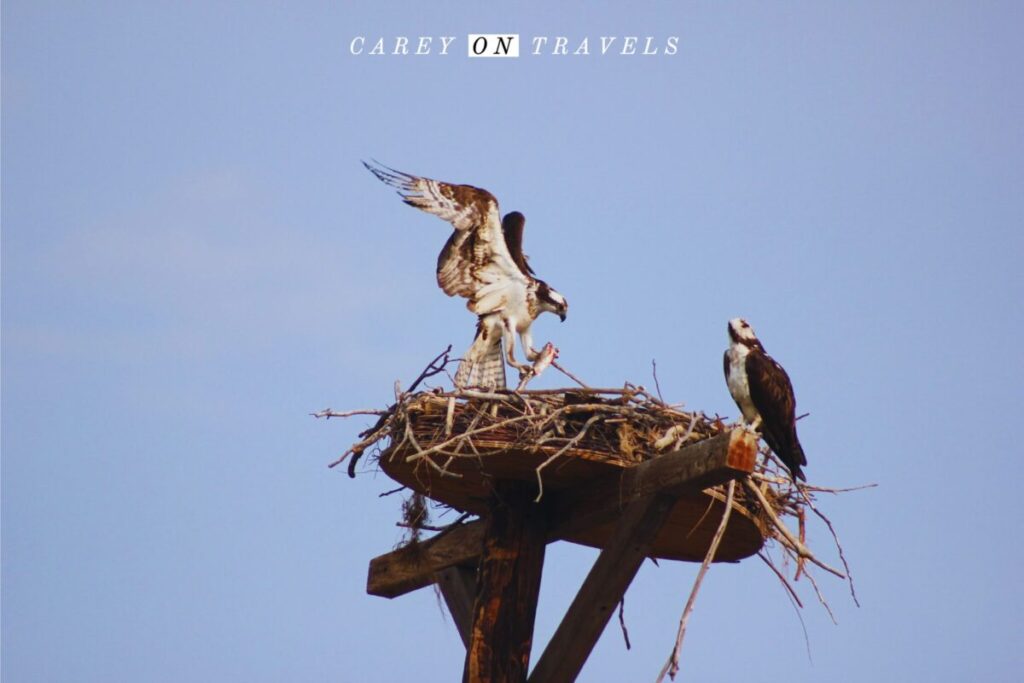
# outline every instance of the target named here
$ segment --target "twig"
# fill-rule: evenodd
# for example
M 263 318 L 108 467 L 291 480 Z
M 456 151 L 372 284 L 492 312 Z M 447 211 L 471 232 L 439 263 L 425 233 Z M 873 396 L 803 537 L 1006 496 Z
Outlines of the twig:
M 449 533 L 459 526 L 463 524 L 464 521 L 472 515 L 472 513 L 466 512 L 461 514 L 458 518 L 440 530 L 439 533 L 430 538 L 435 541 L 439 538 Z
M 487 392 L 479 390 L 469 389 L 457 389 L 450 394 L 456 397 L 463 398 L 489 400 L 506 401 L 510 398 L 508 393 Z M 446 396 L 449 394 L 441 394 L 441 396 Z
M 805 511 L 802 506 L 797 508 L 798 530 L 798 537 L 801 542 L 806 544 L 806 520 Z M 794 576 L 794 581 L 798 581 L 800 576 L 805 570 L 805 565 L 806 561 L 802 558 L 798 558 L 797 563 L 797 570 Z
M 757 471 L 749 473 L 751 474 L 747 475 L 756 480 L 780 486 L 792 486 L 792 481 L 788 478 L 770 476 Z
M 395 525 L 402 528 L 412 528 L 420 530 L 438 532 L 445 531 L 448 525 L 444 526 L 437 526 L 421 524 L 421 525 L 412 524 L 404 522 L 396 522 Z
M 819 601 L 825 609 L 834 625 L 838 625 L 838 622 L 829 605 L 822 594 L 813 576 L 810 572 L 804 572 L 804 574 L 810 582 L 817 596 Z
M 690 437 L 694 430 L 699 416 L 703 416 L 701 413 L 693 412 L 690 423 L 685 433 L 676 441 L 675 448 L 677 451 Z
M 560 396 L 567 393 L 582 394 L 613 394 L 620 395 L 633 393 L 632 391 L 620 388 L 598 388 L 582 385 L 580 389 L 527 389 L 518 393 L 528 396 L 534 396 L 553 395 Z
M 333 468 L 338 465 L 342 463 L 355 451 L 351 448 L 345 452 L 334 461 L 328 464 L 328 468 Z
M 342 412 L 336 412 L 329 408 L 313 413 L 309 414 L 316 418 L 344 418 L 357 415 L 376 415 L 380 416 L 388 414 L 388 411 L 382 410 L 366 409 L 354 410 Z
M 735 486 L 735 479 L 729 481 L 722 520 L 713 538 L 695 581 L 681 618 L 674 648 L 670 657 L 661 671 L 656 683 L 662 682 L 667 673 L 673 681 L 679 670 L 679 654 L 689 618 L 694 608 L 696 597 L 704 577 L 713 559 L 726 528 L 731 512 Z
M 618 614 L 620 627 L 624 638 L 626 649 L 630 651 L 631 645 L 627 628 L 624 619 L 624 595 L 620 600 Z
M 543 489 L 542 470 L 581 440 L 591 425 L 599 419 L 600 415 L 592 415 L 583 426 L 577 434 L 573 437 L 560 449 L 549 457 L 536 468 L 536 473 L 539 490 L 538 494 L 534 501 L 535 503 L 540 501 L 543 495 Z
M 684 431 L 681 425 L 674 425 L 667 430 L 664 436 L 657 440 L 654 445 L 655 450 L 662 450 L 677 440 L 677 433 Z M 690 424 L 686 429 L 682 437 L 679 438 L 678 441 L 685 442 L 693 432 L 698 417 L 698 413 L 694 413 L 691 418 Z
M 685 430 L 681 425 L 673 425 L 666 430 L 665 434 L 654 443 L 654 448 L 657 452 L 663 450 L 675 442 L 678 434 Z
M 449 361 L 448 357 L 452 348 L 450 343 L 446 349 L 436 356 L 421 373 L 417 378 L 404 393 L 413 393 L 422 380 L 442 372 Z
M 668 405 L 663 400 L 647 391 L 647 390 L 642 384 L 637 386 L 633 387 L 633 396 L 640 396 L 658 405 L 663 408 L 668 408 Z M 628 382 L 626 386 L 629 386 Z
M 656 390 L 659 398 L 664 404 L 664 402 L 657 373 L 656 360 L 652 358 L 651 365 L 652 363 L 652 370 L 653 378 L 656 386 Z
M 354 478 L 354 467 L 356 462 L 365 450 L 379 440 L 381 433 L 389 424 L 394 415 L 392 412 L 391 414 L 381 416 L 374 428 L 365 431 L 360 434 L 361 440 L 352 446 L 336 460 L 329 464 L 328 467 L 332 468 L 343 462 L 350 455 L 355 456 L 349 465 L 349 476 Z
M 384 492 L 377 496 L 381 498 L 388 496 L 398 493 L 406 489 L 406 486 L 400 486 L 400 487 Z
M 844 580 L 848 578 L 843 573 L 821 561 L 803 544 L 792 533 L 778 518 L 769 502 L 759 488 L 750 481 L 749 477 L 744 476 L 742 480 L 747 489 L 751 491 L 760 501 L 762 508 L 777 530 L 781 533 L 783 538 L 797 554 L 809 560 L 818 566 Z
M 800 488 L 808 491 L 835 494 L 862 490 L 879 487 L 877 483 L 873 483 L 859 486 L 852 487 L 838 488 L 824 487 L 813 485 L 803 484 L 802 482 Z
M 406 420 L 405 427 L 406 437 L 413 446 L 419 455 L 418 459 L 423 461 L 442 476 L 446 476 L 454 478 L 462 478 L 461 474 L 450 472 L 440 466 L 429 457 L 427 457 L 428 452 L 441 449 L 436 447 L 423 451 L 411 430 L 410 423 Z M 407 461 L 414 459 L 414 456 L 410 456 Z
M 435 452 L 439 452 L 452 443 L 473 435 L 489 431 L 506 426 L 510 423 L 526 420 L 533 416 L 527 415 L 523 415 L 514 418 L 510 418 L 504 421 L 492 424 L 462 433 L 428 449 L 419 450 L 406 458 L 407 462 L 415 461 Z
M 857 607 L 861 607 L 860 606 L 855 590 L 852 574 L 837 534 L 830 520 L 824 514 L 819 511 L 805 491 L 801 490 L 801 494 L 804 500 L 816 515 L 825 522 L 835 542 L 841 561 L 845 568 L 852 598 Z
M 799 607 L 803 609 L 803 605 L 796 593 L 785 577 L 769 558 L 765 554 L 763 551 L 758 551 L 757 554 L 764 563 L 768 565 L 770 569 L 774 572 L 779 579 L 781 583 Z
M 712 510 L 717 499 L 712 495 L 707 496 L 708 500 L 705 510 L 697 521 L 686 534 L 685 538 L 689 538 L 700 526 L 711 511 Z
M 555 361 L 552 361 L 551 365 L 571 379 L 585 389 L 589 389 L 588 385 L 583 382 L 574 375 L 565 369 L 559 364 Z
M 787 591 L 787 595 L 801 626 L 805 641 L 805 645 L 809 661 L 813 662 L 808 632 L 804 620 L 800 611 L 803 605 L 799 598 L 783 575 L 763 552 L 759 551 L 758 556 L 771 568 Z

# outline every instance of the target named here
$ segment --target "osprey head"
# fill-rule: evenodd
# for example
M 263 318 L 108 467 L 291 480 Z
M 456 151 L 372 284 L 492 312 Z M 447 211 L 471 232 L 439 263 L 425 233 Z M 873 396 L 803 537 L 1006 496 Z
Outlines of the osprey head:
M 731 343 L 742 344 L 749 347 L 761 346 L 753 329 L 747 321 L 742 318 L 734 318 L 728 322 L 728 331 Z
M 550 312 L 556 314 L 564 322 L 567 313 L 568 305 L 567 300 L 558 292 L 545 283 L 544 281 L 538 280 L 536 295 L 540 312 Z

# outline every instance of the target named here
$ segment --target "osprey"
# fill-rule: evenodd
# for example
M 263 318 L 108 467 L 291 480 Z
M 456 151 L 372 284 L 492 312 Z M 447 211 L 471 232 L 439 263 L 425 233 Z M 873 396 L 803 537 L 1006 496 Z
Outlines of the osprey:
M 727 324 L 731 344 L 724 356 L 724 371 L 729 391 L 740 409 L 744 420 L 754 429 L 760 428 L 764 440 L 779 457 L 795 478 L 806 480 L 800 468 L 808 463 L 797 435 L 795 415 L 795 398 L 790 379 L 784 369 L 767 354 L 748 322 L 741 318 L 734 318 Z
M 476 336 L 458 368 L 454 382 L 461 387 L 505 388 L 505 376 L 501 345 L 505 344 L 505 359 L 524 377 L 535 372 L 533 366 L 517 362 L 515 355 L 515 333 L 519 333 L 526 359 L 536 361 L 541 353 L 534 349 L 530 329 L 533 321 L 543 312 L 552 312 L 565 321 L 568 305 L 566 299 L 534 274 L 522 249 L 525 219 L 522 213 L 512 212 L 500 218 L 498 202 L 488 191 L 473 186 L 452 184 L 415 176 L 381 166 L 362 162 L 378 179 L 395 188 L 406 203 L 448 221 L 455 228 L 437 259 L 437 283 L 447 295 L 466 297 L 468 309 L 478 316 Z

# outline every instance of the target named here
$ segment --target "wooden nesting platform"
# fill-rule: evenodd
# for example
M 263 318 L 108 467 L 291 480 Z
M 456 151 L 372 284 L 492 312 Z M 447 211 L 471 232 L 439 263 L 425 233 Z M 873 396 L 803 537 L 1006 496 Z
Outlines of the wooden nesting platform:
M 631 459 L 594 448 L 603 440 L 597 433 L 586 448 L 570 448 L 542 468 L 543 489 L 541 501 L 559 532 L 557 538 L 602 549 L 614 531 L 616 518 L 633 498 L 660 490 L 670 490 L 675 500 L 671 513 L 653 542 L 650 555 L 657 558 L 702 562 L 723 511 L 724 496 L 710 488 L 753 470 L 757 452 L 757 441 L 741 430 L 724 432 L 689 443 L 681 450 L 641 460 L 634 453 Z M 457 457 L 434 455 L 433 462 L 443 464 L 443 473 L 416 456 L 417 450 L 409 443 L 386 450 L 379 459 L 381 469 L 399 483 L 458 510 L 485 516 L 496 481 L 520 481 L 537 485 L 539 468 L 561 449 L 557 445 L 526 449 L 490 435 L 473 441 L 478 455 Z M 733 514 L 714 560 L 734 562 L 754 554 L 764 545 L 764 531 L 755 517 L 740 502 L 733 502 Z M 429 434 L 438 420 L 419 419 L 417 446 L 427 449 L 442 439 Z M 427 416 L 443 413 L 443 401 L 426 412 Z
M 587 452 L 570 449 L 541 471 L 545 498 L 554 518 L 567 529 L 560 539 L 602 549 L 614 529 L 615 518 L 637 494 L 622 489 L 637 478 L 634 470 L 644 464 L 595 457 Z M 708 457 L 697 468 L 672 454 L 664 454 L 665 464 L 688 465 L 687 470 L 705 470 L 699 478 L 680 490 L 670 515 L 653 543 L 651 557 L 702 562 L 723 511 L 724 499 L 720 493 L 701 487 L 711 487 L 731 478 L 730 473 L 752 471 L 757 451 L 755 440 L 743 438 L 746 432 L 737 431 L 735 439 L 729 434 L 710 438 L 714 446 L 727 445 L 724 449 L 709 449 Z M 485 515 L 495 481 L 537 482 L 537 469 L 558 449 L 544 448 L 533 451 L 518 449 L 493 450 L 477 458 L 458 458 L 447 464 L 445 476 L 421 461 L 408 462 L 406 458 L 415 453 L 410 447 L 383 453 L 378 464 L 394 480 L 437 501 L 462 511 Z M 716 562 L 733 562 L 755 554 L 764 544 L 763 530 L 754 516 L 740 502 L 733 502 L 733 515 L 716 555 Z

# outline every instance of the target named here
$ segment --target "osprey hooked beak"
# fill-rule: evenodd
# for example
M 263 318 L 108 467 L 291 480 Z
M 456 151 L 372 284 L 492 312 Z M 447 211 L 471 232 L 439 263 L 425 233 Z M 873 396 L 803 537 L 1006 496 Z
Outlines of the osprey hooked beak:
M 561 322 L 563 322 L 566 320 L 568 307 L 568 302 L 563 298 L 557 303 L 556 313 L 559 317 Z
M 558 315 L 561 321 L 564 322 L 566 318 L 568 307 L 568 303 L 564 296 L 542 281 L 538 281 L 538 289 L 537 293 L 541 309 Z

